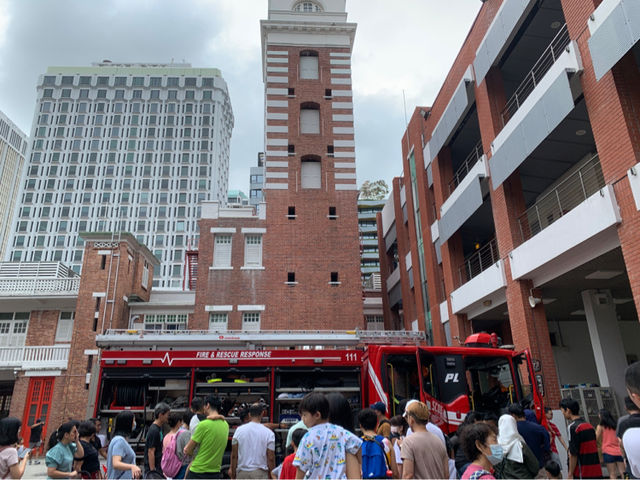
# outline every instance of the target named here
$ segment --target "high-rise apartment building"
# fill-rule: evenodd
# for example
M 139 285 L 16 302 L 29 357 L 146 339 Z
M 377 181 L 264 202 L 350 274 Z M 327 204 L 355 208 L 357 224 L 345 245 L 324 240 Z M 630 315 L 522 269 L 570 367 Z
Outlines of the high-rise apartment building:
M 376 220 L 377 213 L 381 211 L 385 205 L 387 199 L 358 199 L 358 218 L 361 252 L 361 273 L 364 281 L 372 275 L 380 273 L 380 267 L 378 247 L 378 238 Z
M 0 110 L 0 259 L 4 258 L 10 247 L 8 243 L 15 209 L 25 165 L 25 156 L 27 148 L 27 136 Z
M 149 248 L 161 262 L 154 279 L 154 286 L 173 288 L 182 287 L 185 245 L 196 245 L 199 237 L 197 220 L 200 216 L 199 202 L 209 200 L 226 202 L 230 141 L 234 120 L 226 84 L 219 70 L 211 68 L 193 68 L 188 64 L 118 64 L 106 61 L 87 67 L 51 67 L 38 80 L 38 96 L 32 130 L 31 149 L 18 217 L 14 223 L 15 248 L 7 259 L 15 261 L 61 261 L 78 272 L 82 264 L 83 248 L 79 233 L 85 231 L 131 231 L 138 241 Z
M 264 162 L 264 152 L 259 152 L 257 159 L 257 166 L 252 166 L 250 169 L 250 192 L 249 199 L 250 205 L 257 207 L 258 204 L 262 202 L 263 198 L 264 182 L 264 175 L 265 171 Z

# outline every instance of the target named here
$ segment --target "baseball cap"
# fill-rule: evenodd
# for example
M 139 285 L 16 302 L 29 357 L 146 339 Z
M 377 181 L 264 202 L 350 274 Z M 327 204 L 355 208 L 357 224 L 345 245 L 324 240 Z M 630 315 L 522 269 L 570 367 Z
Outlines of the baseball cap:
M 382 402 L 377 402 L 370 405 L 370 408 L 381 412 L 382 414 L 386 414 L 386 407 L 384 403 Z
M 423 421 L 428 421 L 430 417 L 430 414 L 428 406 L 422 402 L 416 400 L 412 400 L 408 402 L 405 408 L 404 416 L 405 418 L 410 414 L 418 420 Z

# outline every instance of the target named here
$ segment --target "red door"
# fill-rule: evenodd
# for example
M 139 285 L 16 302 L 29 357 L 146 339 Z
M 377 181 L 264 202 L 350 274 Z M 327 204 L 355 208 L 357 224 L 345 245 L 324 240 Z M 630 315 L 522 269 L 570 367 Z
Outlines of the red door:
M 42 438 L 46 438 L 46 434 L 54 381 L 54 377 L 35 377 L 30 379 L 23 419 L 23 438 L 26 446 L 30 438 L 30 428 L 27 427 L 34 424 L 36 419 L 40 418 L 44 422 Z

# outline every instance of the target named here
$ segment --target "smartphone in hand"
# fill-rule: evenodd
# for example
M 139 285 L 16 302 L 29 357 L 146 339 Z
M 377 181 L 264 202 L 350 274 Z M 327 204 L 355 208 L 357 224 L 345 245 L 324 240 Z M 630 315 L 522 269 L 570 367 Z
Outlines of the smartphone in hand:
M 18 456 L 21 459 L 25 457 L 32 449 L 30 448 L 21 447 L 17 450 Z

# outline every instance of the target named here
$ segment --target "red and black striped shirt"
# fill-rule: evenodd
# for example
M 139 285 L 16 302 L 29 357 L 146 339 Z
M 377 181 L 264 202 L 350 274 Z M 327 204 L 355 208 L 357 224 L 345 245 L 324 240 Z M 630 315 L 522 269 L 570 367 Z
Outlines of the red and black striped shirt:
M 578 459 L 576 468 L 572 475 L 577 479 L 594 478 L 602 478 L 602 471 L 599 458 L 595 430 L 592 425 L 580 417 L 569 425 L 569 452 Z

